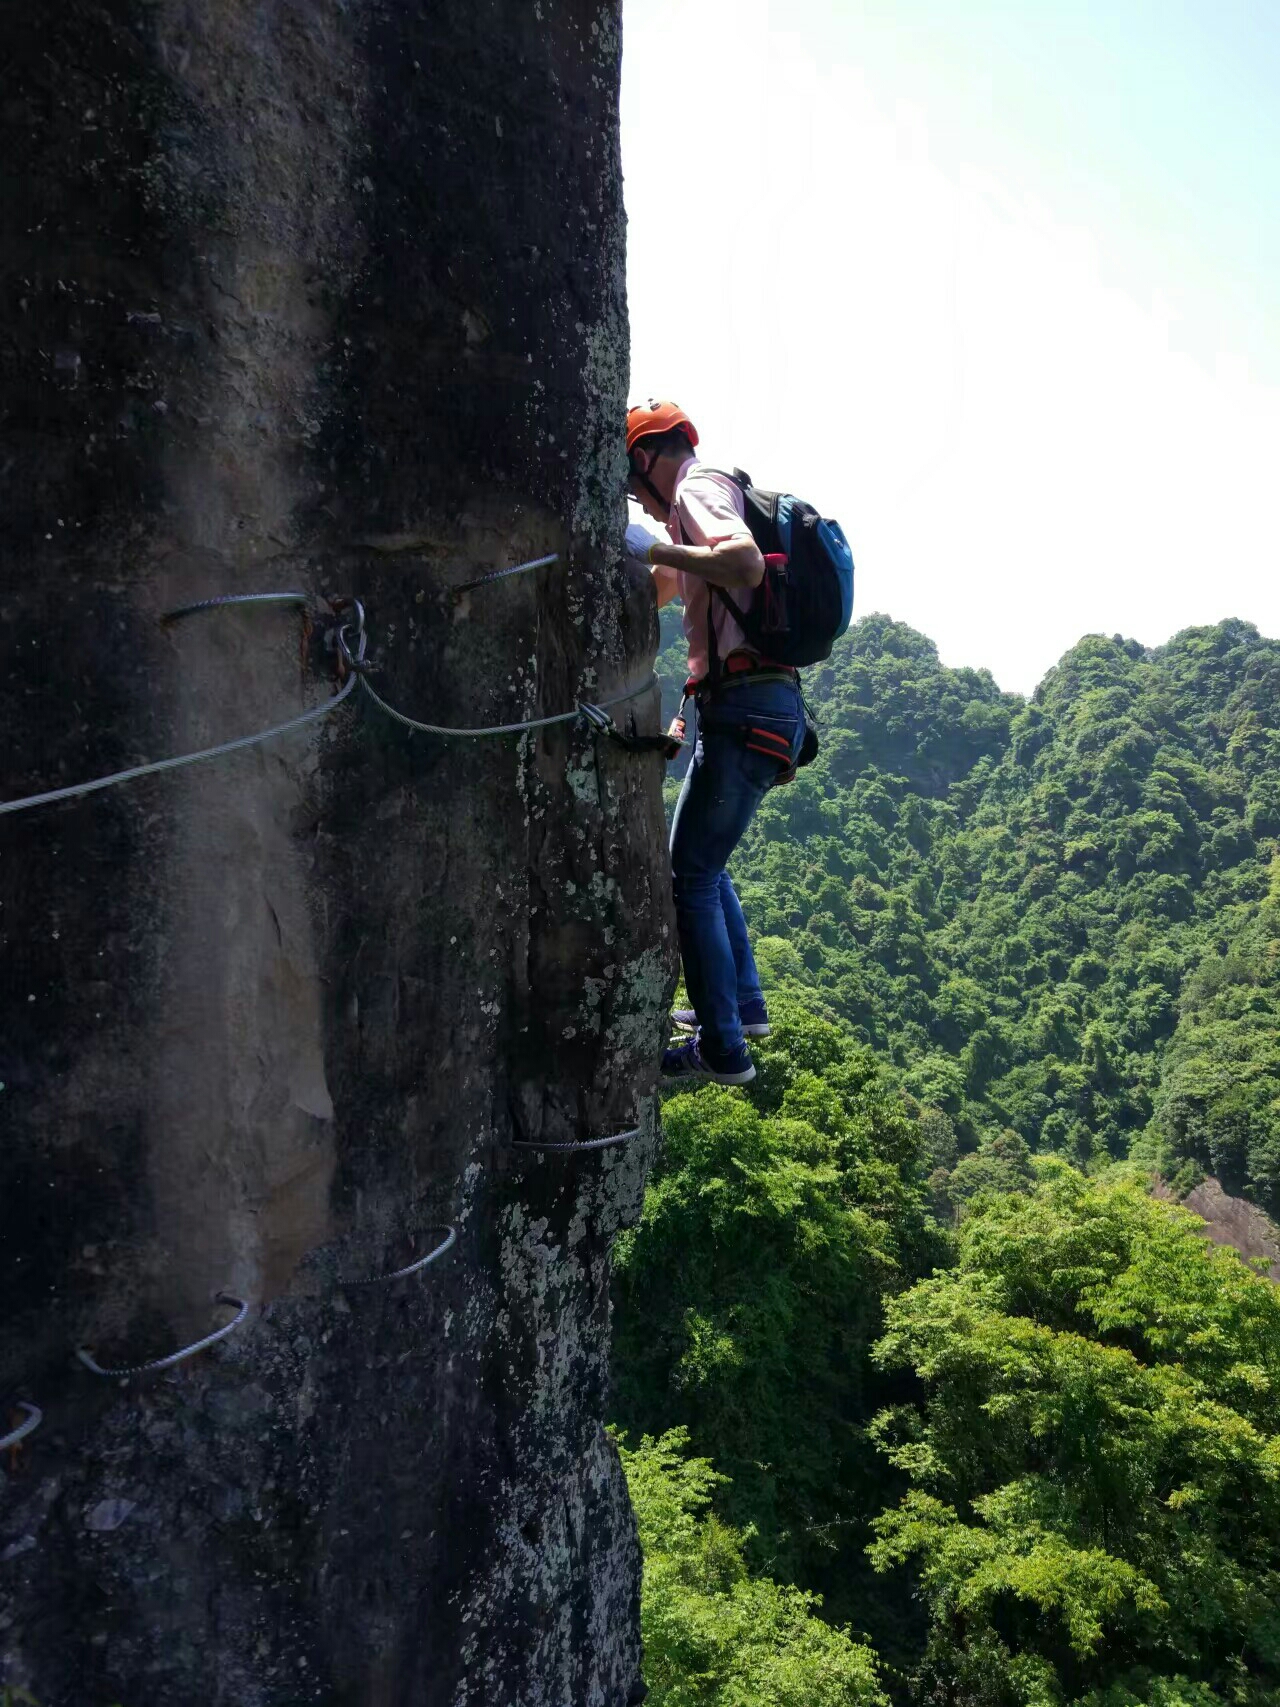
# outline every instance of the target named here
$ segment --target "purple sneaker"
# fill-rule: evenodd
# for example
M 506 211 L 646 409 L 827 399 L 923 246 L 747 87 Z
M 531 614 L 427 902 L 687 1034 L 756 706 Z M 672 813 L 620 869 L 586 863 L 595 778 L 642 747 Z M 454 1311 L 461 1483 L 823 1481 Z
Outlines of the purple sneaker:
M 756 1070 L 745 1044 L 733 1057 L 719 1064 L 713 1064 L 704 1056 L 699 1036 L 664 1051 L 661 1070 L 665 1078 L 707 1079 L 724 1085 L 739 1085 L 748 1083 L 756 1077 Z

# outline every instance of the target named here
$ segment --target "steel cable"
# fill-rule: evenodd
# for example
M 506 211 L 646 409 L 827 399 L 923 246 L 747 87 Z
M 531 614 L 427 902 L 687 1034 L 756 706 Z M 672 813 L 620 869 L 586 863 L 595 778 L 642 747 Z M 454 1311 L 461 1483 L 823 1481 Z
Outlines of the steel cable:
M 428 1228 L 429 1233 L 446 1232 L 446 1238 L 421 1258 L 388 1274 L 355 1281 L 338 1281 L 341 1287 L 365 1287 L 383 1284 L 419 1272 L 449 1250 L 458 1241 L 455 1227 L 447 1225 Z
M 593 1151 L 627 1143 L 641 1135 L 641 1129 L 638 1128 L 605 1137 L 579 1141 L 546 1141 L 523 1139 L 513 1141 L 512 1148 L 564 1152 L 578 1152 Z
M 161 620 L 167 623 L 195 614 L 216 609 L 239 606 L 292 605 L 306 607 L 308 603 L 307 594 L 296 591 L 215 596 L 190 603 L 165 612 Z
M 6 814 L 81 796 L 144 776 L 171 770 L 241 750 L 281 736 L 327 716 L 349 697 L 357 679 L 352 675 L 332 699 L 293 718 L 262 731 L 195 752 L 136 766 L 82 783 L 49 791 L 12 801 L 0 802 L 0 815 Z
M 488 573 L 451 589 L 451 594 L 455 598 L 466 592 L 514 575 L 544 567 L 558 561 L 558 553 L 553 553 L 542 557 Z
M 234 1332 L 246 1318 L 249 1306 L 247 1302 L 228 1294 L 219 1292 L 214 1301 L 236 1308 L 237 1313 L 232 1321 L 199 1340 L 173 1354 L 138 1365 L 115 1368 L 103 1368 L 96 1362 L 89 1351 L 83 1348 L 76 1348 L 76 1356 L 83 1365 L 95 1375 L 110 1378 L 127 1378 L 176 1366 Z
M 371 685 L 365 675 L 359 677 L 361 685 L 372 700 L 383 712 L 410 730 L 445 737 L 471 738 L 518 733 L 573 721 L 584 714 L 584 705 L 591 704 L 599 708 L 609 707 L 639 696 L 655 684 L 657 679 L 653 674 L 643 683 L 602 701 L 581 703 L 570 711 L 549 716 L 501 725 L 470 728 L 439 726 L 412 718 L 388 704 Z
M 17 1401 L 15 1407 L 27 1413 L 26 1419 L 16 1428 L 0 1438 L 0 1451 L 16 1446 L 39 1427 L 43 1419 L 43 1412 L 37 1405 L 24 1401 Z
M 329 715 L 351 695 L 357 679 L 378 709 L 409 730 L 444 737 L 473 738 L 520 733 L 570 722 L 582 715 L 600 727 L 591 714 L 638 696 L 657 680 L 651 675 L 647 682 L 596 704 L 583 701 L 571 711 L 507 724 L 474 728 L 452 728 L 412 718 L 390 705 L 368 682 L 364 660 L 366 642 L 363 607 L 357 599 L 339 602 L 352 607 L 358 619 L 358 642 L 354 653 L 347 642 L 345 624 L 338 631 L 339 648 L 350 670 L 348 679 L 330 701 L 270 728 L 198 751 L 140 765 L 75 784 L 0 803 L 0 816 L 83 796 L 136 779 L 226 755 L 279 737 Z M 163 621 L 171 622 L 199 613 L 240 606 L 307 605 L 307 596 L 297 590 L 265 593 L 217 595 L 166 611 Z M 455 591 L 460 591 L 554 562 L 556 553 L 489 574 Z

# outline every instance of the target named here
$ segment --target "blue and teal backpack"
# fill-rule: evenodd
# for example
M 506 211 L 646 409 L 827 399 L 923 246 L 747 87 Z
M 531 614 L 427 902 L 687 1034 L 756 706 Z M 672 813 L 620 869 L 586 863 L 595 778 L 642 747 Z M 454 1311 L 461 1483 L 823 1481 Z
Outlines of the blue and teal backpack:
M 745 520 L 763 557 L 785 557 L 785 563 L 767 562 L 765 576 L 746 610 L 740 609 L 733 596 L 720 586 L 710 589 L 726 603 L 751 645 L 768 661 L 797 668 L 824 661 L 851 621 L 855 563 L 841 525 L 792 495 L 758 489 L 744 471 L 735 468 L 731 477 L 743 493 Z M 715 636 L 711 632 L 712 657 L 715 661 Z

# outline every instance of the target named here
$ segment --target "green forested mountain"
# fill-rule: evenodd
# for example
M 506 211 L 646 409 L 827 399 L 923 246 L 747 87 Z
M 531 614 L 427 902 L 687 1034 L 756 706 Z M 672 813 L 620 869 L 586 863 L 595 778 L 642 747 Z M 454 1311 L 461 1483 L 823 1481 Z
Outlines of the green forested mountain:
M 767 800 L 733 867 L 756 936 L 774 1024 L 750 1092 L 684 1088 L 665 1102 L 665 1145 L 639 1226 L 617 1245 L 615 1406 L 646 1553 L 644 1624 L 656 1707 L 892 1702 L 960 1707 L 1280 1707 L 1280 1291 L 1232 1255 L 1206 1246 L 1193 1217 L 1149 1193 L 1154 1171 L 1187 1186 L 1208 1169 L 1273 1212 L 1280 1208 L 1280 646 L 1238 621 L 1183 634 L 1154 652 L 1119 639 L 1085 638 L 1027 701 L 1000 692 L 987 673 L 945 668 L 927 639 L 880 616 L 862 621 L 806 685 L 823 729 L 820 761 Z M 667 613 L 666 684 L 677 690 L 682 653 Z
M 805 990 L 895 1068 L 906 1091 L 953 1123 L 961 1152 L 1010 1128 L 1035 1151 L 1055 1151 L 1084 1166 L 1129 1154 L 1212 1170 L 1271 1210 L 1280 1210 L 1280 647 L 1241 621 L 1184 633 L 1154 652 L 1119 638 L 1086 637 L 1049 674 L 1029 703 L 999 692 L 988 673 L 944 667 L 928 639 L 881 616 L 863 619 L 805 684 L 824 733 L 818 763 L 768 799 L 733 867 L 773 985 Z

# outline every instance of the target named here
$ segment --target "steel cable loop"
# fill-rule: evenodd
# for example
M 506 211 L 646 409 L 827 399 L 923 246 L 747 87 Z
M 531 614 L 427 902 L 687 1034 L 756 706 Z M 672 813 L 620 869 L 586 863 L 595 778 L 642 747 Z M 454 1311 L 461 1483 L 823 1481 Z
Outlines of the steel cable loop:
M 229 1294 L 219 1292 L 213 1301 L 236 1308 L 237 1313 L 232 1321 L 192 1344 L 168 1356 L 146 1362 L 140 1365 L 115 1368 L 102 1368 L 85 1348 L 76 1348 L 76 1355 L 80 1362 L 95 1375 L 110 1378 L 128 1378 L 176 1366 L 231 1334 L 242 1324 L 249 1310 L 249 1303 Z
M 195 752 L 137 766 L 83 783 L 69 786 L 12 801 L 0 802 L 0 815 L 6 814 L 81 796 L 144 776 L 171 770 L 238 751 L 281 736 L 327 716 L 336 709 L 352 692 L 356 678 L 352 675 L 333 698 L 293 718 L 262 731 Z
M 451 594 L 455 599 L 466 592 L 505 578 L 544 567 L 558 561 L 559 553 L 552 553 L 545 556 L 509 567 L 491 572 L 451 589 Z
M 605 1137 L 579 1141 L 545 1141 L 524 1139 L 512 1141 L 512 1147 L 516 1149 L 563 1152 L 579 1152 L 594 1151 L 627 1143 L 641 1135 L 642 1128 L 638 1128 Z
M 306 607 L 309 603 L 307 594 L 297 591 L 274 592 L 215 596 L 180 606 L 162 613 L 161 621 L 167 623 L 195 614 L 225 607 L 246 606 L 289 605 Z
M 422 1257 L 405 1266 L 386 1274 L 366 1279 L 350 1281 L 338 1281 L 341 1287 L 366 1287 L 384 1284 L 420 1271 L 453 1247 L 457 1240 L 457 1231 L 452 1225 L 444 1224 L 427 1228 L 428 1233 L 445 1232 L 447 1236 L 442 1242 Z
M 0 1451 L 16 1446 L 39 1427 L 43 1419 L 43 1412 L 39 1406 L 25 1401 L 16 1401 L 15 1408 L 23 1410 L 27 1413 L 27 1417 L 17 1428 L 0 1438 Z
M 573 721 L 581 716 L 589 716 L 588 708 L 601 709 L 635 698 L 656 684 L 657 678 L 653 674 L 643 683 L 602 701 L 581 703 L 572 710 L 542 718 L 532 719 L 502 725 L 468 728 L 439 726 L 411 718 L 390 705 L 377 693 L 363 673 L 358 677 L 364 690 L 383 712 L 410 730 L 445 737 L 471 738 L 518 733 Z

